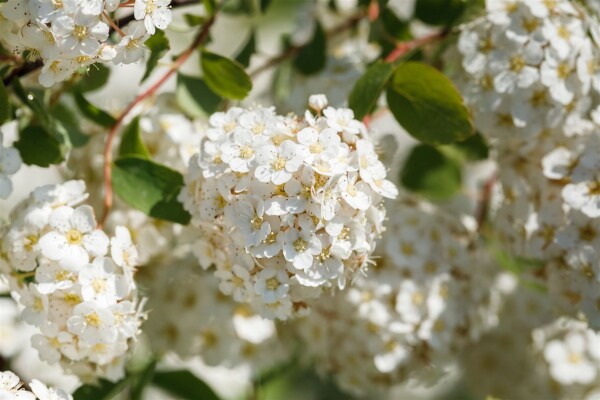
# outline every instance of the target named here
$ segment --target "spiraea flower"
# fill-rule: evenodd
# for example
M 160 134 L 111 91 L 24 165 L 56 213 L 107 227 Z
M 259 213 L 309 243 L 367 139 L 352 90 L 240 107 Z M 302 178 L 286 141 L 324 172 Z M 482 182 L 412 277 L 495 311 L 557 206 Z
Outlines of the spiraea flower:
M 2 135 L 0 132 L 0 199 L 5 199 L 9 197 L 13 189 L 13 185 L 9 177 L 13 175 L 21 168 L 22 161 L 18 150 L 12 147 L 4 147 L 2 143 Z
M 12 294 L 20 307 L 22 320 L 40 329 L 32 338 L 32 344 L 39 352 L 41 359 L 51 363 L 60 362 L 65 369 L 86 382 L 101 377 L 113 380 L 119 379 L 124 373 L 124 363 L 130 343 L 136 338 L 143 315 L 140 310 L 133 274 L 136 252 L 124 227 L 117 228 L 117 235 L 111 239 L 102 231 L 97 229 L 93 210 L 88 205 L 79 205 L 87 196 L 83 181 L 71 181 L 63 184 L 39 187 L 22 203 L 12 211 L 10 224 L 2 233 L 3 272 L 8 280 Z
M 565 0 L 546 2 L 534 0 L 516 1 L 490 0 L 486 2 L 487 15 L 463 26 L 457 48 L 461 58 L 462 71 L 455 79 L 464 94 L 466 102 L 473 108 L 476 122 L 481 132 L 488 137 L 498 141 L 513 142 L 517 148 L 520 142 L 548 136 L 554 132 L 571 136 L 585 132 L 590 126 L 585 121 L 592 109 L 593 91 L 597 91 L 600 80 L 598 61 L 600 54 L 592 30 L 597 28 L 597 21 L 584 13 L 577 5 Z
M 471 234 L 460 222 L 429 204 L 418 202 L 412 199 L 404 199 L 388 209 L 390 220 L 374 258 L 375 265 L 363 276 L 357 277 L 353 285 L 334 296 L 322 296 L 307 317 L 294 320 L 294 326 L 303 340 L 307 356 L 314 361 L 317 370 L 331 374 L 342 387 L 359 395 L 388 390 L 391 386 L 407 382 L 412 378 L 428 380 L 440 376 L 464 346 L 477 339 L 496 315 L 491 303 L 489 288 L 496 274 Z
M 143 54 L 144 42 L 158 29 L 166 29 L 171 20 L 170 0 L 136 0 L 134 6 L 134 16 L 136 20 L 129 26 L 124 28 L 121 40 L 117 43 L 112 43 L 109 38 L 111 20 L 108 13 L 116 10 L 121 5 L 119 0 L 104 1 L 100 0 L 81 1 L 67 0 L 58 2 L 30 0 L 25 1 L 11 0 L 0 7 L 1 22 L 7 25 L 6 32 L 0 40 L 8 49 L 32 59 L 40 59 L 45 62 L 38 80 L 42 85 L 48 87 L 69 77 L 81 67 L 85 67 L 97 62 L 133 63 L 139 60 Z
M 351 110 L 328 107 L 314 115 L 307 111 L 304 117 L 276 115 L 272 108 L 260 108 L 248 110 L 237 108 L 211 116 L 207 139 L 203 141 L 200 153 L 191 159 L 186 186 L 180 197 L 192 215 L 192 223 L 203 230 L 205 235 L 219 237 L 212 243 L 203 243 L 201 247 L 214 246 L 213 255 L 225 250 L 225 257 L 215 261 L 216 275 L 227 281 L 221 286 L 229 293 L 252 304 L 264 315 L 285 319 L 292 314 L 292 309 L 305 309 L 307 298 L 317 296 L 324 287 L 342 287 L 367 265 L 377 236 L 381 233 L 385 212 L 382 206 L 383 197 L 393 198 L 398 194 L 394 184 L 386 179 L 386 169 L 379 160 L 364 124 L 354 119 Z M 320 97 L 313 100 L 315 107 L 323 107 L 327 100 Z
M 10 371 L 0 371 L 0 398 L 10 400 L 70 400 L 74 399 L 71 395 L 62 390 L 47 386 L 35 378 L 29 384 L 31 391 L 22 388 L 22 383 L 17 375 Z

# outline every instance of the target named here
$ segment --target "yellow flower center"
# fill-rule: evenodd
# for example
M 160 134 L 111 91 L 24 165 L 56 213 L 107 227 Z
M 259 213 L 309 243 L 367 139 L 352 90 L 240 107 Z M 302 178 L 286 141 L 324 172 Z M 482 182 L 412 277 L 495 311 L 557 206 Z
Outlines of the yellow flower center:
M 87 37 L 88 33 L 88 28 L 84 26 L 76 25 L 73 30 L 73 35 L 80 41 L 81 41 Z
M 301 238 L 297 238 L 293 243 L 294 248 L 298 253 L 303 252 L 307 249 L 307 243 Z
M 254 150 L 249 146 L 247 145 L 240 148 L 240 157 L 243 159 L 250 159 L 254 154 Z
M 279 282 L 275 277 L 271 278 L 266 281 L 266 285 L 269 290 L 276 290 L 279 286 Z
M 511 58 L 509 62 L 510 66 L 509 67 L 511 71 L 518 73 L 522 71 L 526 64 L 524 58 L 521 56 L 517 55 L 512 57 Z
M 284 169 L 285 168 L 286 160 L 285 158 L 278 156 L 271 164 L 272 168 L 276 171 L 280 171 Z
M 73 230 L 68 231 L 66 237 L 69 244 L 74 245 L 78 245 L 82 242 L 83 238 L 81 232 L 77 231 L 79 230 L 71 229 Z
M 318 142 L 311 144 L 309 147 L 309 151 L 313 154 L 317 154 L 321 153 L 324 149 L 322 144 L 319 142 Z
M 104 279 L 96 279 L 92 281 L 91 285 L 95 292 L 98 293 L 103 292 L 106 288 L 106 280 Z
M 567 79 L 570 75 L 572 71 L 571 67 L 566 63 L 560 63 L 557 69 L 557 74 L 559 78 L 563 80 Z
M 96 328 L 98 328 L 101 324 L 101 320 L 99 316 L 96 312 L 94 312 L 85 316 L 85 320 L 87 324 Z
M 256 216 L 250 220 L 251 223 L 253 228 L 256 230 L 260 229 L 263 223 L 263 219 L 257 216 Z

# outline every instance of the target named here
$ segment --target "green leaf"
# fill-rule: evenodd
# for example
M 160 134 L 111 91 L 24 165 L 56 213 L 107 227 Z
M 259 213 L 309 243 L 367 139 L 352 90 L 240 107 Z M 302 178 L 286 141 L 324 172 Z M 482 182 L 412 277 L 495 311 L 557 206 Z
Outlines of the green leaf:
M 103 87 L 107 82 L 109 78 L 110 74 L 110 69 L 104 65 L 99 63 L 97 63 L 92 65 L 87 69 L 87 73 L 82 75 L 80 79 L 77 84 L 73 87 L 75 91 L 83 93 L 97 90 Z
M 96 384 L 84 385 L 78 388 L 73 394 L 73 400 L 110 400 L 115 398 L 126 386 L 129 382 L 129 376 L 115 383 L 102 379 Z
M 202 51 L 201 62 L 205 82 L 212 91 L 221 96 L 226 98 L 240 100 L 246 97 L 252 88 L 252 82 L 250 78 L 246 73 L 242 65 L 237 62 L 217 54 L 206 51 Z
M 265 13 L 269 7 L 272 1 L 273 0 L 260 0 L 260 9 L 261 13 Z
M 461 166 L 457 160 L 449 156 L 436 147 L 424 144 L 419 144 L 413 148 L 402 169 L 400 179 L 403 186 L 412 191 L 434 200 L 443 200 L 449 198 L 455 194 L 460 190 L 462 181 Z
M 184 13 L 184 18 L 187 24 L 192 27 L 201 25 L 205 23 L 207 19 L 203 16 L 195 15 L 186 13 L 185 15 Z
M 80 128 L 80 124 L 72 110 L 63 103 L 58 103 L 50 109 L 50 115 L 52 118 L 54 129 L 64 137 L 74 147 L 80 147 L 86 145 L 89 139 L 89 136 L 83 133 Z
M 207 85 L 202 78 L 188 76 L 180 73 L 177 75 L 176 92 L 176 100 L 180 108 L 187 114 L 192 117 L 205 117 L 215 112 L 219 109 L 223 99 L 214 93 Z
M 8 93 L 2 81 L 0 81 L 0 124 L 4 123 L 6 121 L 10 118 L 10 108 L 8 98 Z
M 250 16 L 254 13 L 255 9 L 254 0 L 224 0 L 222 3 L 221 10 L 223 13 L 235 15 L 246 15 Z
M 146 159 L 150 159 L 151 158 L 147 148 L 142 140 L 140 134 L 139 117 L 137 115 L 125 129 L 122 136 L 118 151 L 119 157 L 128 156 L 135 156 Z
M 142 400 L 145 389 L 151 381 L 155 373 L 156 365 L 156 361 L 151 361 L 141 372 L 134 377 L 131 387 L 130 400 Z
M 216 6 L 216 1 L 214 0 L 202 0 L 207 15 L 211 16 L 214 14 Z
M 159 59 L 163 57 L 166 52 L 170 49 L 170 45 L 169 41 L 165 35 L 164 31 L 157 29 L 154 35 L 153 35 L 143 44 L 150 49 L 151 53 L 147 60 L 146 66 L 146 70 L 141 80 L 142 83 L 148 78 L 158 63 Z
M 255 33 L 252 31 L 247 41 L 242 49 L 236 57 L 236 61 L 245 67 L 249 66 L 252 54 L 254 54 L 256 47 Z
M 186 370 L 179 370 L 177 371 L 172 371 L 158 372 L 154 375 L 153 384 L 185 400 L 219 400 L 219 398 L 209 386 L 190 372 Z
M 52 164 L 57 164 L 63 161 L 64 155 L 64 148 L 59 141 L 48 133 L 43 127 L 30 125 L 23 129 L 20 133 L 19 140 L 15 142 L 14 147 L 18 149 L 24 163 L 28 165 L 35 165 L 43 167 L 47 167 Z
M 74 92 L 73 94 L 76 104 L 83 115 L 83 116 L 101 126 L 109 128 L 115 124 L 116 120 L 109 114 L 103 110 L 92 104 L 79 92 Z
M 300 49 L 294 61 L 295 68 L 305 75 L 315 74 L 324 68 L 326 64 L 326 36 L 322 27 L 318 21 L 315 21 L 315 29 L 311 40 Z
M 375 105 L 384 87 L 394 72 L 395 65 L 379 60 L 368 68 L 364 75 L 356 82 L 349 96 L 349 106 L 354 112 L 355 118 L 361 120 L 368 114 Z
M 412 35 L 410 31 L 410 26 L 409 22 L 399 19 L 395 13 L 389 8 L 385 8 L 380 15 L 380 19 L 385 32 L 389 35 L 394 39 L 402 41 L 411 39 Z
M 451 145 L 453 149 L 457 151 L 461 156 L 463 158 L 468 161 L 475 161 L 484 160 L 489 157 L 489 148 L 484 138 L 480 133 L 476 133 L 465 140 L 460 142 L 454 143 Z
M 143 158 L 127 156 L 117 159 L 113 164 L 112 174 L 113 188 L 120 198 L 129 205 L 144 212 L 152 217 L 182 224 L 187 224 L 192 216 L 185 210 L 177 198 L 183 185 L 183 177 L 180 173 L 165 166 Z
M 25 88 L 23 87 L 18 79 L 14 79 L 11 84 L 14 92 L 21 102 L 31 110 L 34 114 L 36 119 L 37 119 L 42 123 L 46 125 L 48 124 L 47 101 L 47 93 L 39 89 Z
M 458 19 L 465 10 L 467 5 L 467 2 L 463 0 L 417 0 L 415 7 L 415 17 L 428 25 L 442 25 L 449 26 Z
M 421 141 L 432 144 L 445 144 L 464 140 L 474 133 L 474 128 L 470 114 L 459 93 L 448 78 L 434 68 L 419 62 L 407 62 L 398 66 L 387 87 L 387 103 L 396 119 L 412 136 Z

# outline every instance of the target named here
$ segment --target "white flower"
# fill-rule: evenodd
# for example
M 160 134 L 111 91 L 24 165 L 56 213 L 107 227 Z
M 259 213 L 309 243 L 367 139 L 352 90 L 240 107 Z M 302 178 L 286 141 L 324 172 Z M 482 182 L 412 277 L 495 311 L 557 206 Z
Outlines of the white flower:
M 241 302 L 245 301 L 252 290 L 252 285 L 250 281 L 250 274 L 247 268 L 237 264 L 233 264 L 231 271 L 223 270 L 219 270 L 214 274 L 220 278 L 219 288 L 224 294 L 232 296 L 236 301 Z
M 93 210 L 90 206 L 80 206 L 76 209 L 64 206 L 58 208 L 51 213 L 49 224 L 53 230 L 42 237 L 39 243 L 42 254 L 52 260 L 57 261 L 66 268 L 76 270 L 89 261 L 91 257 L 103 256 L 107 253 L 109 241 L 105 233 L 95 229 L 96 225 Z
M 83 14 L 77 14 L 74 18 L 67 16 L 58 17 L 53 23 L 52 30 L 55 36 L 59 39 L 58 43 L 68 54 L 73 56 L 84 55 L 92 56 L 97 54 L 100 49 L 100 42 L 104 41 L 108 38 L 109 28 L 106 23 L 99 21 L 97 17 Z
M 522 88 L 531 87 L 539 78 L 539 74 L 537 66 L 543 59 L 543 53 L 542 46 L 538 43 L 534 41 L 530 41 L 527 45 L 523 46 L 510 42 L 499 46 L 499 50 L 495 51 L 490 58 L 490 70 L 494 76 L 494 86 L 497 91 L 501 93 L 512 93 L 517 87 Z
M 327 97 L 323 94 L 315 94 L 317 95 L 313 95 L 309 96 L 308 102 L 310 107 L 316 111 L 319 112 L 325 108 L 326 106 L 327 108 L 328 102 Z
M 289 289 L 289 279 L 286 271 L 271 269 L 265 269 L 258 274 L 254 286 L 256 293 L 262 297 L 265 303 L 272 304 L 281 299 L 286 295 Z
M 320 240 L 312 233 L 303 230 L 299 232 L 296 228 L 292 228 L 284 233 L 283 238 L 284 242 L 283 249 L 283 253 L 286 260 L 291 262 L 297 269 L 306 269 L 312 266 L 314 257 L 320 254 L 322 249 Z
M 258 166 L 256 167 L 255 176 L 260 182 L 271 182 L 277 185 L 285 183 L 291 178 L 293 172 L 297 171 L 303 163 L 303 158 L 304 154 L 300 147 L 290 140 L 286 140 L 278 147 L 271 145 L 266 145 L 258 149 L 256 158 Z
M 342 109 L 344 108 L 337 109 L 328 106 L 323 112 L 323 113 L 326 118 L 327 125 L 338 132 L 346 134 L 345 138 L 352 143 L 355 139 L 355 136 L 360 134 L 364 126 L 362 123 L 354 119 L 354 112 L 350 109 Z
M 138 265 L 138 251 L 131 238 L 130 230 L 122 226 L 117 226 L 115 229 L 115 236 L 110 239 L 110 253 L 112 258 L 116 264 L 125 270 L 130 269 Z
M 72 396 L 61 389 L 57 389 L 48 387 L 38 380 L 34 379 L 30 384 L 30 387 L 33 393 L 36 395 L 39 400 L 72 400 L 73 398 Z
M 131 21 L 122 31 L 126 34 L 121 39 L 116 48 L 117 54 L 114 58 L 114 63 L 123 63 L 127 64 L 137 62 L 142 57 L 144 48 L 144 42 L 150 37 L 145 27 L 143 22 L 137 21 Z
M 21 383 L 18 377 L 14 373 L 10 371 L 0 372 L 0 398 L 8 400 L 35 400 L 35 396 L 31 393 L 21 388 Z
M 123 298 L 128 294 L 127 285 L 123 277 L 115 274 L 115 264 L 110 258 L 104 257 L 97 257 L 92 263 L 85 266 L 80 272 L 78 281 L 81 286 L 81 296 L 83 301 L 92 302 L 102 307 L 107 307 L 117 303 L 118 300 Z
M 2 136 L 0 133 L 0 199 L 6 199 L 11 194 L 13 187 L 12 183 L 9 177 L 17 172 L 21 166 L 22 162 L 20 155 L 17 149 L 11 147 L 7 148 L 2 146 Z
M 166 29 L 172 18 L 171 11 L 168 7 L 171 1 L 169 0 L 135 0 L 134 11 L 134 16 L 136 20 L 143 20 L 145 27 L 149 34 L 153 35 L 155 32 L 155 28 Z
M 570 332 L 563 341 L 559 340 L 554 340 L 548 343 L 544 350 L 544 357 L 550 365 L 550 373 L 553 379 L 562 384 L 566 385 L 570 385 L 575 383 L 586 384 L 590 383 L 597 378 L 598 370 L 593 361 L 588 359 L 587 353 L 585 336 L 580 332 Z
M 29 291 L 23 292 L 20 299 L 20 303 L 25 307 L 21 314 L 21 318 L 28 323 L 37 326 L 42 326 L 46 321 L 48 317 L 48 307 L 49 307 L 47 295 L 40 293 L 37 289 L 35 284 L 31 283 L 29 286 Z
M 92 346 L 101 343 L 113 343 L 117 338 L 117 331 L 115 325 L 115 318 L 112 312 L 106 308 L 99 306 L 92 302 L 85 302 L 76 306 L 73 311 L 73 315 L 68 319 L 67 324 L 69 331 L 77 335 L 87 344 Z

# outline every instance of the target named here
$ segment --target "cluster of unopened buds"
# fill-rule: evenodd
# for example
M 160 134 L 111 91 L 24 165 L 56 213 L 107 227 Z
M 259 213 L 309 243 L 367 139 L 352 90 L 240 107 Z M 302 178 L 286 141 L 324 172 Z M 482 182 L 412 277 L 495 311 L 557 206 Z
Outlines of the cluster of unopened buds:
M 170 0 L 138 0 L 122 3 L 118 0 L 94 0 L 82 2 L 77 0 L 48 1 L 44 0 L 11 0 L 0 5 L 0 37 L 6 46 L 17 54 L 33 59 L 41 58 L 44 63 L 39 79 L 40 83 L 47 87 L 66 79 L 79 68 L 98 62 L 132 63 L 138 61 L 142 56 L 144 42 L 159 29 L 165 29 L 171 21 Z M 135 20 L 122 29 L 118 28 L 109 15 L 119 8 L 133 6 Z M 115 44 L 108 41 L 112 26 L 121 37 Z
M 129 343 L 136 338 L 143 315 L 138 302 L 133 274 L 137 256 L 137 251 L 126 228 L 117 226 L 114 237 L 110 238 L 101 230 L 97 229 L 93 211 L 88 205 L 78 205 L 86 199 L 85 186 L 82 181 L 70 181 L 60 185 L 41 186 L 11 212 L 11 224 L 2 231 L 2 269 L 8 279 L 12 295 L 21 308 L 21 319 L 40 329 L 32 338 L 32 344 L 39 352 L 41 358 L 50 363 L 60 362 L 65 369 L 77 375 L 85 382 L 100 377 L 115 380 L 122 376 Z
M 7 400 L 70 400 L 74 399 L 71 395 L 60 389 L 48 387 L 38 380 L 34 379 L 29 383 L 30 391 L 22 387 L 22 383 L 17 375 L 10 371 L 0 371 L 0 399 Z
M 192 223 L 204 230 L 196 246 L 196 251 L 203 266 L 216 265 L 216 274 L 221 280 L 221 290 L 238 301 L 252 303 L 263 316 L 285 319 L 292 315 L 292 309 L 306 309 L 305 300 L 316 297 L 324 286 L 342 286 L 369 262 L 375 239 L 382 232 L 385 213 L 382 202 L 384 197 L 393 198 L 398 194 L 395 185 L 386 179 L 386 168 L 379 160 L 365 126 L 355 119 L 352 110 L 327 107 L 326 96 L 319 95 L 310 97 L 310 104 L 315 114 L 307 110 L 303 118 L 292 115 L 278 117 L 272 108 L 243 109 L 234 107 L 225 113 L 211 115 L 208 132 L 199 154 L 191 159 L 185 187 L 180 197 L 192 215 Z

